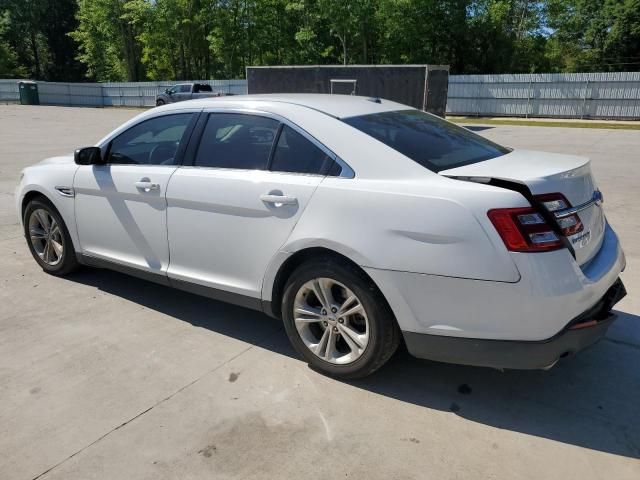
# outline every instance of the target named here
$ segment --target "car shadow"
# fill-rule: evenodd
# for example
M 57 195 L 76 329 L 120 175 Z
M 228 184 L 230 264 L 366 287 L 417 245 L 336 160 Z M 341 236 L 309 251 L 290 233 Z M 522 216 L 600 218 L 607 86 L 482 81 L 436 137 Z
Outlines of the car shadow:
M 622 344 L 608 336 L 601 342 L 573 357 L 562 359 L 552 370 L 506 371 L 446 364 L 415 359 L 403 350 L 384 367 L 370 377 L 353 382 L 354 386 L 420 406 L 454 413 L 460 417 L 496 428 L 512 431 L 617 455 L 640 458 L 640 417 L 638 413 L 640 398 L 640 344 Z M 621 315 L 617 322 L 627 328 L 638 325 L 639 316 L 617 312 Z
M 93 196 L 100 196 L 104 197 L 134 244 L 143 257 L 150 268 L 158 271 L 161 267 L 161 260 L 139 226 L 139 222 L 133 215 L 127 201 L 132 202 L 145 201 L 149 208 L 145 213 L 150 214 L 154 211 L 158 212 L 163 209 L 165 200 L 157 190 L 148 193 L 143 197 L 137 194 L 119 192 L 115 184 L 110 165 L 92 165 L 92 172 L 99 189 L 93 192 Z
M 473 422 L 621 456 L 640 458 L 640 416 L 637 409 L 640 404 L 640 347 L 639 316 L 618 311 L 619 318 L 613 325 L 605 339 L 579 355 L 562 360 L 550 371 L 505 371 L 432 362 L 413 358 L 403 348 L 381 369 L 365 379 L 345 382 L 355 387 L 425 408 L 446 411 Z M 297 358 L 287 339 L 280 322 L 261 313 L 151 283 L 111 271 L 86 269 L 66 279 L 88 285 L 197 326 L 256 345 L 282 355 Z
M 258 344 L 283 328 L 281 322 L 260 312 L 211 299 L 106 269 L 92 268 L 83 268 L 78 272 L 62 278 L 66 280 L 93 286 L 99 290 L 125 299 L 192 325 L 203 328 L 252 344 Z M 291 356 L 295 356 L 292 350 L 288 350 L 285 343 L 280 352 L 277 348 L 276 353 Z

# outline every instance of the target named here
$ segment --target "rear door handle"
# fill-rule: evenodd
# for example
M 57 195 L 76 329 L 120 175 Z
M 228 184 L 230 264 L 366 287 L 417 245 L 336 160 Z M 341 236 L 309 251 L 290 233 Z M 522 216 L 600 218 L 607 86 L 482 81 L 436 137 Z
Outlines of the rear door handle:
M 297 203 L 296 197 L 288 196 L 284 195 L 264 194 L 260 196 L 260 200 L 266 203 L 272 204 L 276 206 L 285 205 L 292 205 Z
M 139 180 L 141 181 L 135 182 L 136 189 L 143 190 L 146 192 L 149 192 L 155 190 L 159 190 L 161 186 L 157 183 L 153 183 L 147 178 L 143 178 Z

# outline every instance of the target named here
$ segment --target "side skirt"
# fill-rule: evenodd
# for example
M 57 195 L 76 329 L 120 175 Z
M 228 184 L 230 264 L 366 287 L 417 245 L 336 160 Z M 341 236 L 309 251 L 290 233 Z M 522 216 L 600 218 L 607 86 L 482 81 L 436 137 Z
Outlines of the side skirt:
M 164 274 L 148 272 L 134 267 L 127 266 L 108 260 L 106 260 L 84 254 L 77 254 L 77 259 L 80 264 L 92 267 L 107 269 L 166 286 L 182 290 L 190 293 L 220 301 L 263 312 L 263 303 L 261 299 L 213 288 L 182 280 L 171 279 Z

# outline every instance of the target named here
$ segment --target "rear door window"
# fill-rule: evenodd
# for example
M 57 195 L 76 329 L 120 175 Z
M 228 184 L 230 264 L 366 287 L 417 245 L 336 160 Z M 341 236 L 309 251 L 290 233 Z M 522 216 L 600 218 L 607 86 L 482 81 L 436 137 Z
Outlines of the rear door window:
M 268 163 L 274 140 L 280 123 L 273 119 L 255 115 L 241 114 L 214 113 L 210 114 L 203 132 L 195 159 L 195 166 L 218 168 L 228 168 L 254 170 L 267 168 Z
M 371 136 L 434 172 L 479 162 L 500 156 L 511 151 L 464 128 L 445 121 L 438 117 L 418 110 L 401 110 L 354 117 L 343 119 L 346 123 Z
M 283 125 L 282 131 L 279 137 L 270 168 L 273 171 L 307 174 L 325 175 L 336 168 L 332 168 L 336 162 L 324 151 L 302 135 L 287 125 Z

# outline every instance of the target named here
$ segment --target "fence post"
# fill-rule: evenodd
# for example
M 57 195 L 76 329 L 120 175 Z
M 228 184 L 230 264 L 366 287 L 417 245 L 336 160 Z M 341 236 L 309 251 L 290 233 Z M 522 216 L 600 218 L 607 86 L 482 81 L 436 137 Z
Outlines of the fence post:
M 580 119 L 584 119 L 585 112 L 586 106 L 587 97 L 587 93 L 589 86 L 589 79 L 587 78 L 585 86 L 585 89 L 583 99 L 583 103 L 581 113 Z
M 529 118 L 530 105 L 531 97 L 532 77 L 530 73 L 529 75 L 528 94 L 527 102 L 527 106 L 525 114 L 525 118 Z

